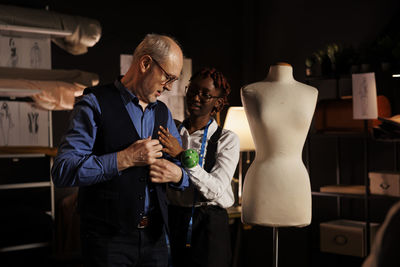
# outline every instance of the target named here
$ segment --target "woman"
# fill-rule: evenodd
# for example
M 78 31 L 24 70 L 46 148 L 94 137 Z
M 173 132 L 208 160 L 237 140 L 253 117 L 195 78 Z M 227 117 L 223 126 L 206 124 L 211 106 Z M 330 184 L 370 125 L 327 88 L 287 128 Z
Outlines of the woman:
M 183 151 L 190 148 L 198 151 L 200 159 L 196 167 L 186 168 L 190 178 L 190 187 L 184 191 L 168 191 L 168 197 L 170 201 L 169 213 L 170 237 L 172 261 L 174 267 L 187 266 L 230 266 L 231 260 L 231 248 L 228 215 L 226 209 L 234 204 L 234 196 L 232 190 L 231 183 L 239 158 L 239 137 L 231 131 L 220 128 L 214 118 L 215 114 L 228 104 L 227 98 L 230 92 L 230 86 L 223 74 L 212 68 L 204 68 L 192 76 L 186 92 L 186 99 L 189 116 L 178 128 L 182 141 L 182 148 L 174 137 L 170 135 L 168 129 L 160 128 L 160 141 L 164 147 L 163 151 L 174 157 L 179 157 Z

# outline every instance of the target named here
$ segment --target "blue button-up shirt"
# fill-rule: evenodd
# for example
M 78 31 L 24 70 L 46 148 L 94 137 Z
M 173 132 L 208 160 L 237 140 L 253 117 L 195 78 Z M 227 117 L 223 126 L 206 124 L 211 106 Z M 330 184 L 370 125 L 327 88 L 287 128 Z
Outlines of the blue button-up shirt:
M 72 187 L 73 186 L 86 186 L 109 180 L 113 177 L 121 174 L 117 168 L 117 152 L 107 154 L 99 156 L 92 154 L 93 147 L 95 142 L 98 127 L 95 121 L 95 114 L 101 114 L 100 106 L 94 94 L 91 93 L 84 96 L 75 106 L 68 129 L 59 147 L 58 154 L 54 161 L 52 172 L 53 181 L 56 186 Z M 140 138 L 144 139 L 152 135 L 154 127 L 155 109 L 157 102 L 151 103 L 143 110 L 139 104 L 139 100 L 136 96 L 123 86 L 118 79 L 114 84 L 120 91 L 123 102 L 135 127 Z M 167 126 L 172 135 L 182 144 L 180 136 L 177 130 L 169 109 Z M 187 173 L 182 167 L 182 179 L 179 184 L 170 184 L 180 190 L 188 187 L 189 183 Z M 151 205 L 150 200 L 150 190 L 146 185 L 145 208 L 145 213 L 147 213 Z M 176 165 L 181 166 L 180 162 L 176 159 L 170 158 Z

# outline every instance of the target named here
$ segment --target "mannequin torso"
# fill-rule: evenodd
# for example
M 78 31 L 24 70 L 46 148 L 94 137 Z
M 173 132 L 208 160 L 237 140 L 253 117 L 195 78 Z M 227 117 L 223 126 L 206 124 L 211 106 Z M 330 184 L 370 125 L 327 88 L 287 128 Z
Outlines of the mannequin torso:
M 311 224 L 311 191 L 308 173 L 302 161 L 302 150 L 315 109 L 318 93 L 316 88 L 295 81 L 292 74 L 292 67 L 288 64 L 279 63 L 270 67 L 269 73 L 266 80 L 248 85 L 241 89 L 241 97 L 256 148 L 256 157 L 245 176 L 242 200 L 242 219 L 243 223 L 276 227 L 285 226 L 294 226 L 301 227 Z

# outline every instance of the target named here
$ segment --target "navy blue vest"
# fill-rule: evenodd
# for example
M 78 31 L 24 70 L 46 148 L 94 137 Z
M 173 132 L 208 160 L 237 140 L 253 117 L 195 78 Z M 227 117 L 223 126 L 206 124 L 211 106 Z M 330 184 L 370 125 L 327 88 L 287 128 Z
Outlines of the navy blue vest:
M 148 166 L 143 167 L 133 167 L 123 170 L 120 176 L 115 176 L 111 180 L 93 185 L 79 188 L 79 209 L 82 219 L 88 222 L 102 223 L 123 230 L 130 231 L 137 227 L 138 223 L 144 212 L 145 190 L 146 184 L 155 190 L 153 204 L 155 209 L 160 212 L 168 232 L 168 226 L 166 188 L 166 184 L 154 184 L 149 181 L 149 172 Z M 113 83 L 108 85 L 98 86 L 85 89 L 84 94 L 92 93 L 96 96 L 102 113 L 95 118 L 98 128 L 93 154 L 100 155 L 120 151 L 127 147 L 140 138 L 132 122 L 121 98 L 120 92 Z M 155 108 L 155 120 L 152 138 L 158 139 L 157 132 L 161 124 L 166 129 L 168 118 L 168 109 L 164 103 L 159 101 Z

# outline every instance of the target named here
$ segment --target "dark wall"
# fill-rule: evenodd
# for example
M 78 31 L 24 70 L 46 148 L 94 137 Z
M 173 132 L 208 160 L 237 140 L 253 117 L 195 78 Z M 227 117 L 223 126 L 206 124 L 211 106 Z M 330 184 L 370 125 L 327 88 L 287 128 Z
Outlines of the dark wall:
M 278 61 L 285 61 L 293 65 L 295 78 L 301 81 L 305 79 L 305 58 L 330 43 L 335 43 L 345 45 L 351 45 L 355 47 L 373 42 L 387 28 L 399 11 L 400 3 L 395 0 L 373 1 L 364 1 L 358 0 L 354 1 L 338 0 L 329 2 L 314 0 L 293 1 L 287 0 L 280 1 L 259 1 L 254 9 L 254 16 L 258 18 L 254 36 L 254 51 L 255 63 L 253 68 L 255 75 L 250 79 L 259 80 L 264 78 L 270 65 Z
M 102 25 L 102 36 L 99 42 L 84 55 L 76 56 L 71 55 L 52 44 L 52 63 L 54 69 L 79 69 L 97 73 L 100 77 L 100 83 L 111 82 L 119 73 L 119 54 L 130 54 L 146 33 L 152 32 L 169 34 L 176 37 L 182 45 L 186 57 L 192 58 L 194 72 L 204 66 L 215 66 L 227 75 L 233 90 L 229 100 L 232 105 L 241 105 L 240 89 L 243 85 L 263 79 L 267 74 L 270 65 L 278 61 L 285 61 L 293 65 L 295 78 L 302 82 L 305 78 L 304 58 L 329 43 L 350 44 L 356 46 L 374 41 L 388 26 L 398 13 L 400 4 L 397 0 L 351 1 L 341 0 L 327 3 L 316 0 L 291 1 L 287 0 L 277 1 L 212 1 L 208 0 L 194 2 L 190 5 L 176 1 L 111 1 L 103 3 L 99 1 L 79 1 L 75 0 L 65 1 L 38 0 L 34 1 L 0 1 L 2 3 L 42 9 L 48 6 L 51 11 L 72 15 L 77 15 L 97 19 Z M 55 120 L 55 136 L 64 127 Z M 53 116 L 67 116 L 62 111 Z M 220 115 L 223 122 L 226 110 Z M 55 145 L 59 141 L 56 136 Z

